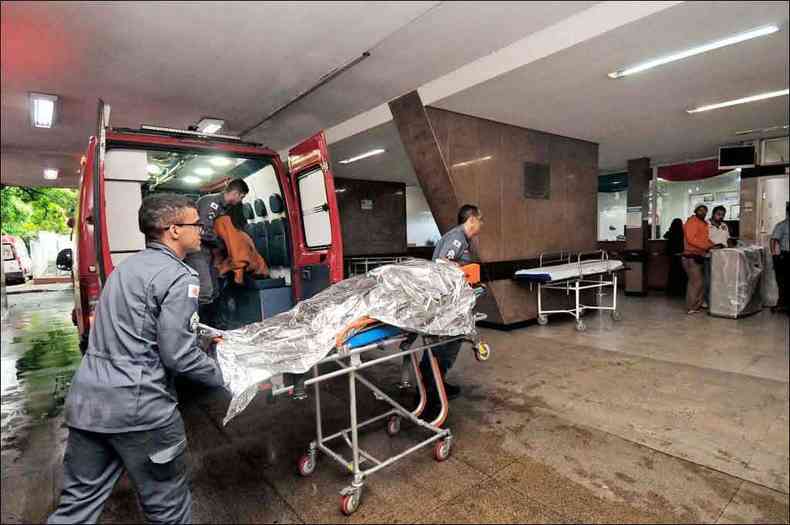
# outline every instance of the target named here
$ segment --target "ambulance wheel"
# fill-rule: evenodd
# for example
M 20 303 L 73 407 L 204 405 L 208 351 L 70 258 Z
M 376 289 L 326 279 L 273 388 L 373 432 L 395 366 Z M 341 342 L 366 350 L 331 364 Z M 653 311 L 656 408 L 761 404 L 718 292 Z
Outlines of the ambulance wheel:
M 611 319 L 614 321 L 621 321 L 622 319 L 622 317 L 621 313 L 615 310 L 614 309 L 611 313 Z
M 547 316 L 542 314 L 538 316 L 537 321 L 540 326 L 544 326 L 547 325 L 548 321 L 548 320 Z
M 448 459 L 451 453 L 452 445 L 451 441 L 447 439 L 444 439 L 437 442 L 434 448 L 434 456 L 437 462 L 442 462 Z
M 586 330 L 586 325 L 583 320 L 578 320 L 576 324 L 576 330 L 580 332 L 582 332 Z
M 300 476 L 307 477 L 311 475 L 315 472 L 316 465 L 316 461 L 315 456 L 308 453 L 303 455 L 299 460 L 298 465 L 298 469 Z
M 387 425 L 387 434 L 390 436 L 394 436 L 398 434 L 400 430 L 401 424 L 401 419 L 398 415 L 394 415 L 389 418 Z
M 353 493 L 341 496 L 340 508 L 342 513 L 347 516 L 351 516 L 359 507 L 361 496 L 359 491 L 352 492 Z
M 479 342 L 475 350 L 475 358 L 481 362 L 486 361 L 490 358 L 491 350 L 489 345 L 485 343 Z

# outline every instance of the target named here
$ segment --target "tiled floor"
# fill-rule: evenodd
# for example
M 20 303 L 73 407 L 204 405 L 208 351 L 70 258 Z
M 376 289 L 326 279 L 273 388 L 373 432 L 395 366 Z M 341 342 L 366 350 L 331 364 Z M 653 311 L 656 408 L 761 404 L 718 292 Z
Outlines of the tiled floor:
M 425 449 L 368 479 L 360 510 L 349 519 L 338 513 L 338 491 L 350 482 L 347 473 L 329 458 L 321 458 L 312 478 L 297 477 L 294 462 L 313 438 L 313 403 L 282 400 L 272 405 L 259 398 L 225 428 L 220 423 L 226 405 L 223 394 L 186 388 L 181 394 L 190 447 L 195 520 L 206 522 L 460 522 L 481 523 L 534 522 L 788 522 L 788 318 L 765 312 L 739 321 L 684 314 L 682 303 L 657 296 L 643 299 L 626 298 L 622 300 L 623 321 L 614 324 L 607 316 L 588 315 L 586 333 L 577 333 L 569 319 L 552 318 L 546 327 L 533 326 L 512 332 L 482 331 L 495 353 L 489 362 L 477 363 L 468 352 L 461 356 L 451 378 L 464 387 L 463 397 L 453 401 L 448 424 L 456 438 L 451 459 L 438 464 Z M 37 306 L 25 303 L 3 325 L 3 405 L 2 522 L 43 521 L 56 502 L 65 435 L 57 410 L 50 407 L 32 419 L 19 405 L 38 407 L 47 396 L 25 386 L 33 380 L 24 374 L 14 387 L 7 387 L 6 368 L 30 351 L 32 341 L 67 317 L 68 296 L 39 294 Z M 142 521 L 130 484 L 123 480 L 107 504 L 102 522 Z M 421 432 L 405 425 L 399 436 L 390 439 L 380 427 L 363 436 L 363 445 L 376 456 L 407 448 Z M 328 388 L 324 396 L 325 424 L 331 429 L 346 425 L 348 396 L 342 381 Z M 394 394 L 399 369 L 396 365 L 377 368 L 371 377 Z M 375 413 L 380 404 L 366 391 L 359 390 L 363 413 Z M 16 342 L 6 344 L 7 333 L 17 334 Z

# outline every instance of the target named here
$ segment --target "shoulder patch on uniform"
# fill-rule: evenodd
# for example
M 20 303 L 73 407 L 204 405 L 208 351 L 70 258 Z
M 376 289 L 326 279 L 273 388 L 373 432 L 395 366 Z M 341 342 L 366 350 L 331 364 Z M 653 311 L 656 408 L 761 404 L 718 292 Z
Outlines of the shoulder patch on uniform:
M 211 202 L 210 205 L 211 208 L 215 210 L 219 209 L 219 207 L 218 203 L 214 202 Z
M 198 298 L 200 289 L 199 285 L 189 284 L 188 287 L 188 297 L 191 298 Z
M 455 250 L 449 250 L 447 253 L 447 258 L 450 259 L 451 259 L 455 257 Z
M 454 246 L 457 248 L 460 248 L 462 245 L 461 241 L 457 239 L 456 239 L 452 241 Z

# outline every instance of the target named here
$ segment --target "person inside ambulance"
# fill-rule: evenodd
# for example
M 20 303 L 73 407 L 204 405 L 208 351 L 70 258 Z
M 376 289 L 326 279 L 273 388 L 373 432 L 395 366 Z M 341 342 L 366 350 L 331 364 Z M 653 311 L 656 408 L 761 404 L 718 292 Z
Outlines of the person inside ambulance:
M 243 179 L 235 179 L 228 182 L 222 192 L 204 195 L 197 200 L 197 208 L 203 228 L 201 236 L 201 247 L 199 251 L 189 254 L 183 261 L 197 271 L 200 282 L 199 311 L 201 318 L 210 323 L 213 316 L 213 305 L 220 292 L 218 272 L 215 267 L 212 252 L 216 249 L 224 249 L 222 241 L 215 232 L 214 223 L 217 218 L 227 214 L 229 209 L 240 204 L 249 191 L 249 187 Z

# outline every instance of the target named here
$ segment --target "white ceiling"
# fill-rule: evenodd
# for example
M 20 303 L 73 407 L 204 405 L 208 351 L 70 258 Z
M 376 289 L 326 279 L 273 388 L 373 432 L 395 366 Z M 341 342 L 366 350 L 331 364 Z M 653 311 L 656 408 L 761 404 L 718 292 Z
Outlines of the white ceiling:
M 136 127 L 144 123 L 184 128 L 206 115 L 226 119 L 228 133 L 245 129 L 317 81 L 322 76 L 369 50 L 372 56 L 283 113 L 248 138 L 280 150 L 324 128 L 330 127 L 586 8 L 597 2 L 205 2 L 201 3 L 141 2 L 48 3 L 38 2 L 2 2 L 2 183 L 42 184 L 41 171 L 44 167 L 61 167 L 62 184 L 75 185 L 78 159 L 95 127 L 96 100 L 101 97 L 112 106 L 112 126 Z M 29 123 L 27 94 L 31 91 L 58 94 L 62 101 L 62 121 L 52 130 L 33 129 Z
M 503 122 L 597 142 L 600 146 L 600 166 L 603 170 L 624 168 L 628 159 L 647 156 L 657 163 L 714 156 L 719 145 L 744 139 L 735 135 L 735 131 L 788 124 L 788 96 L 692 115 L 685 113 L 688 108 L 788 87 L 788 2 L 688 2 L 637 21 L 432 104 L 438 107 Z M 615 81 L 607 77 L 607 73 L 657 57 L 768 24 L 780 24 L 780 32 L 669 64 Z

